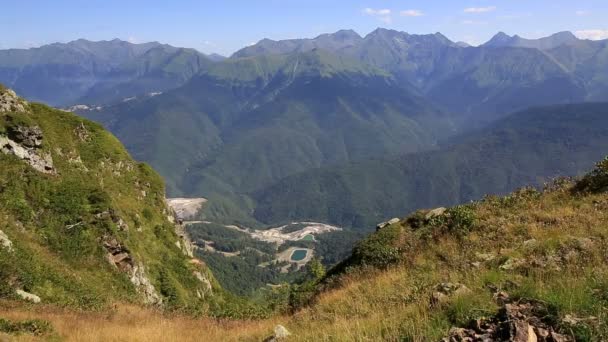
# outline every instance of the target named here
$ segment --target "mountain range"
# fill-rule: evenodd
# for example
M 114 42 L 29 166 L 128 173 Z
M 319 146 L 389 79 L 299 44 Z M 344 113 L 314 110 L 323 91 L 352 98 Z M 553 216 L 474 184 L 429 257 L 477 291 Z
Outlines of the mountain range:
M 517 176 L 515 167 L 499 172 L 498 164 L 517 165 L 516 155 L 505 152 L 484 181 L 475 177 L 462 180 L 464 188 L 452 189 L 424 183 L 424 174 L 460 167 L 457 158 L 448 155 L 476 155 L 478 147 L 491 140 L 497 126 L 509 124 L 515 118 L 541 112 L 548 117 L 577 113 L 569 104 L 608 100 L 608 41 L 581 40 L 566 32 L 535 40 L 500 33 L 479 48 L 456 43 L 441 34 L 418 35 L 379 28 L 363 37 L 349 29 L 312 38 L 275 41 L 266 38 L 233 54 L 230 58 L 211 58 L 193 50 L 176 48 L 156 43 L 134 44 L 117 41 L 95 43 L 82 40 L 65 44 L 54 44 L 37 49 L 0 51 L 0 80 L 16 87 L 30 77 L 44 77 L 46 82 L 68 82 L 62 88 L 50 84 L 46 89 L 20 89 L 25 96 L 39 101 L 54 96 L 53 104 L 86 104 L 77 113 L 99 122 L 115 133 L 137 160 L 147 161 L 166 178 L 169 194 L 210 198 L 203 215 L 216 221 L 259 227 L 295 219 L 313 219 L 363 229 L 401 209 L 467 200 L 489 191 L 505 192 L 531 179 Z M 412 184 L 384 199 L 376 189 L 387 187 L 373 173 L 375 163 L 392 165 L 381 170 L 399 170 L 393 181 L 408 179 Z M 597 157 L 597 148 L 585 145 L 588 158 L 574 165 L 551 164 L 570 174 L 582 171 Z M 525 140 L 528 123 L 521 123 L 521 136 L 503 146 L 491 144 L 486 155 L 496 155 L 500 149 Z M 21 66 L 7 69 L 7 56 L 17 53 L 39 56 L 17 59 Z M 584 132 L 602 119 L 600 114 L 577 126 Z M 527 172 L 541 178 L 554 174 L 548 166 Z M 542 134 L 537 146 L 547 147 L 555 137 L 548 132 Z M 41 58 L 47 51 L 57 54 L 63 65 L 59 68 L 52 58 Z M 361 189 L 379 194 L 365 203 Z M 539 164 L 549 163 L 547 154 L 538 150 Z M 480 140 L 468 144 L 460 143 L 467 134 Z M 472 169 L 488 162 L 480 154 Z M 428 200 L 412 195 L 421 191 L 428 193 Z M 435 158 L 451 160 L 439 167 Z M 70 73 L 89 76 L 60 78 Z M 58 78 L 45 77 L 54 70 Z M 592 110 L 603 113 L 602 104 Z M 30 78 L 27 84 L 41 86 Z M 286 193 L 287 187 L 299 190 Z M 451 175 L 437 175 L 447 180 Z
M 66 43 L 56 43 L 32 49 L 12 49 L 0 51 L 0 81 L 31 100 L 39 101 L 58 106 L 64 106 L 81 103 L 110 103 L 134 96 L 151 92 L 158 92 L 177 87 L 218 59 L 218 56 L 207 56 L 193 49 L 178 48 L 156 42 L 140 44 L 134 44 L 119 40 L 93 42 L 83 39 Z
M 0 339 L 89 340 L 336 341 L 605 341 L 608 337 L 608 234 L 608 156 L 607 41 L 580 40 L 567 32 L 534 41 L 501 33 L 479 48 L 453 42 L 441 34 L 419 35 L 379 29 L 363 37 L 349 29 L 311 39 L 280 41 L 263 40 L 226 58 L 156 43 L 92 42 L 83 40 L 33 49 L 0 51 L 0 79 L 24 92 L 28 100 L 0 85 Z M 27 100 L 47 102 L 64 108 L 60 110 Z

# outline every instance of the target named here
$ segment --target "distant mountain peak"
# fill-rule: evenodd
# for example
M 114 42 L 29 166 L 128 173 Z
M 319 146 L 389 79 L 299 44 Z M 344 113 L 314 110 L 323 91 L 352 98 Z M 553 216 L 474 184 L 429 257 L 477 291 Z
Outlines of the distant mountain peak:
M 578 41 L 578 38 L 571 32 L 567 31 L 563 31 L 551 35 L 547 37 L 543 37 L 538 39 L 530 39 L 524 38 L 518 35 L 510 36 L 503 32 L 500 32 L 495 35 L 487 42 L 482 46 L 489 47 L 511 47 L 534 48 L 542 50 L 546 50 L 554 48 L 558 46 L 572 43 Z

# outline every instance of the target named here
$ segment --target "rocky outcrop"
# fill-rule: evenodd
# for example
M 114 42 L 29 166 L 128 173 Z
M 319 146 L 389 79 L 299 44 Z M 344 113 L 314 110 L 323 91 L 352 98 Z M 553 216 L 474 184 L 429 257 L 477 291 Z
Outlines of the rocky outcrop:
M 204 291 L 198 295 L 200 296 L 198 297 L 202 297 L 207 293 L 211 293 L 212 291 L 212 286 L 210 280 L 206 277 L 199 271 L 194 271 L 193 273 L 196 278 L 204 285 Z
M 110 237 L 106 237 L 103 242 L 104 247 L 108 253 L 107 258 L 110 263 L 122 272 L 129 274 L 131 283 L 135 286 L 138 292 L 143 295 L 144 301 L 147 304 L 162 304 L 162 299 L 145 273 L 145 266 L 141 263 L 136 264 L 128 248 L 120 243 L 116 238 Z
M 444 214 L 447 210 L 447 209 L 443 207 L 440 207 L 429 211 L 425 216 L 425 219 L 428 220 L 432 219 L 432 218 L 440 216 Z
M 575 341 L 572 337 L 562 334 L 555 330 L 556 324 L 556 318 L 551 315 L 546 305 L 540 301 L 529 300 L 511 301 L 507 293 L 501 292 L 498 297 L 502 306 L 497 315 L 489 318 L 483 318 L 473 321 L 467 328 L 455 327 L 451 329 L 448 336 L 441 341 L 445 342 L 468 341 L 472 342 L 477 341 L 483 342 L 487 341 L 542 342 L 566 342 Z
M 13 251 L 12 242 L 4 232 L 0 230 L 0 246 L 10 252 L 12 252 Z
M 159 305 L 162 304 L 162 299 L 149 279 L 146 275 L 145 268 L 143 264 L 139 263 L 139 264 L 133 267 L 131 274 L 130 280 L 136 287 L 139 293 L 143 295 L 145 304 Z
M 29 301 L 35 303 L 39 303 L 41 302 L 41 298 L 38 296 L 34 294 L 32 294 L 22 290 L 16 290 L 15 292 L 18 296 L 24 300 Z
M 388 221 L 380 223 L 376 226 L 376 229 L 377 231 L 386 227 L 400 222 L 399 218 L 393 218 Z
M 111 210 L 104 211 L 95 215 L 97 219 L 109 219 L 122 231 L 128 231 L 129 227 L 125 220 L 122 219 L 119 215 L 114 209 L 109 209 Z
M 13 127 L 8 127 L 8 137 L 18 143 L 25 147 L 32 148 L 41 148 L 43 139 L 42 130 L 37 126 L 17 126 Z
M 108 253 L 107 258 L 109 262 L 123 272 L 129 273 L 133 270 L 134 266 L 134 262 L 131 256 L 130 252 L 124 245 L 120 244 L 116 238 L 106 238 L 103 244 L 104 247 Z
M 12 154 L 28 163 L 35 169 L 40 172 L 51 174 L 55 173 L 52 158 L 50 154 L 41 152 L 34 148 L 28 147 L 8 138 L 4 136 L 0 136 L 0 152 L 7 154 Z
M 0 85 L 0 113 L 13 112 L 25 112 L 27 109 L 28 103 L 24 100 L 18 97 L 14 91 L 10 89 L 1 89 Z
M 179 223 L 175 223 L 175 231 L 178 236 L 180 240 L 176 244 L 182 251 L 187 257 L 194 258 L 194 250 L 195 246 L 190 237 L 188 233 L 186 232 L 184 224 Z

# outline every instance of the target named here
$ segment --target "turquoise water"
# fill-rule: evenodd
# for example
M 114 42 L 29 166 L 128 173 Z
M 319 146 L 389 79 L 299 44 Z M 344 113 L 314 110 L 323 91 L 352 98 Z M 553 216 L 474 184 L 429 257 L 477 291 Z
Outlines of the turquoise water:
M 306 258 L 308 252 L 306 251 L 308 250 L 296 250 L 292 253 L 291 258 L 291 260 L 294 261 L 300 261 Z

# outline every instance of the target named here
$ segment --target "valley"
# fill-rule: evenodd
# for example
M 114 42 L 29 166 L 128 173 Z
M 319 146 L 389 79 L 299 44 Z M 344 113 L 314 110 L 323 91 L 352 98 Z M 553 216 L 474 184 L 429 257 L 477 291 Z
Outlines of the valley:
M 506 4 L 456 8 L 418 3 L 420 8 L 344 8 L 338 1 L 320 13 L 316 0 L 314 22 L 303 2 L 279 10 L 279 4 L 243 2 L 238 9 L 221 1 L 213 6 L 163 4 L 162 14 L 157 7 L 110 2 L 90 5 L 86 16 L 67 5 L 61 14 L 42 2 L 25 11 L 10 11 L 11 20 L 0 22 L 10 32 L 0 44 L 0 341 L 442 341 L 576 342 L 608 340 L 608 32 L 586 25 L 608 15 L 608 7 L 596 2 L 594 11 L 562 2 L 545 4 L 542 13 L 573 25 L 545 25 L 535 4 Z M 81 31 L 100 39 L 114 32 L 129 32 L 129 39 L 89 40 L 80 38 Z M 366 24 L 334 31 L 355 15 Z M 27 26 L 11 19 L 33 12 Z M 50 44 L 15 43 L 30 36 Z M 513 35 L 502 32 L 515 26 L 530 29 Z M 38 22 L 48 24 L 43 34 L 33 35 Z M 153 36 L 173 44 L 145 41 Z M 575 30 L 545 34 L 555 28 Z M 223 56 L 211 51 L 232 52 Z

